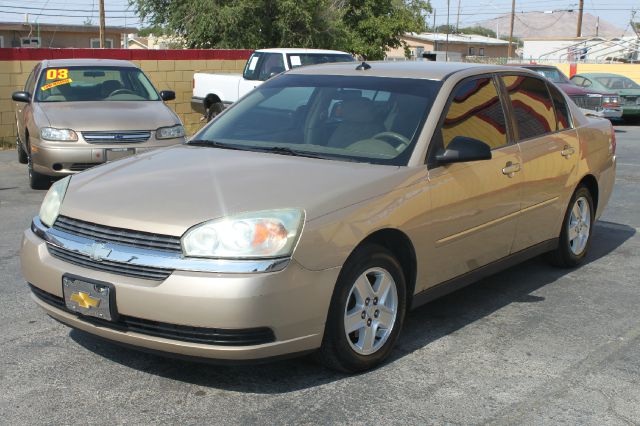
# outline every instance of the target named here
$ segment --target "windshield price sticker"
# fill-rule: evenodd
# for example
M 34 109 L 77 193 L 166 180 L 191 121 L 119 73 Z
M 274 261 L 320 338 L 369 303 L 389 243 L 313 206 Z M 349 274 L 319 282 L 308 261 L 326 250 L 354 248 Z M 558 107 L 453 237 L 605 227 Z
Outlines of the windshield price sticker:
M 253 57 L 250 62 L 249 65 L 249 70 L 251 71 L 255 70 L 259 57 Z
M 42 89 L 44 91 L 60 85 L 72 83 L 72 79 L 71 78 L 67 78 L 63 80 L 59 80 L 45 85 L 41 87 L 41 91 Z
M 46 72 L 46 80 L 50 80 L 67 79 L 68 77 L 68 69 L 48 69 Z
M 290 58 L 291 62 L 291 66 L 293 67 L 297 66 L 301 66 L 301 58 L 298 56 L 291 56 Z

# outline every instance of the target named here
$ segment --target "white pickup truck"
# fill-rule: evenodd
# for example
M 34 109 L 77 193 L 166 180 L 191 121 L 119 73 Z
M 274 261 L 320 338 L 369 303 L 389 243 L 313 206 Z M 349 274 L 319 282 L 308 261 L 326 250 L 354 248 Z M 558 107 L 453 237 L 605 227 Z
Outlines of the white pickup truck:
M 204 118 L 208 121 L 217 115 L 227 106 L 236 101 L 250 91 L 273 76 L 290 69 L 307 65 L 336 62 L 350 62 L 355 60 L 349 53 L 332 50 L 284 48 L 255 50 L 245 65 L 243 74 L 224 74 L 194 73 L 193 92 L 191 103 L 193 110 L 203 114 Z

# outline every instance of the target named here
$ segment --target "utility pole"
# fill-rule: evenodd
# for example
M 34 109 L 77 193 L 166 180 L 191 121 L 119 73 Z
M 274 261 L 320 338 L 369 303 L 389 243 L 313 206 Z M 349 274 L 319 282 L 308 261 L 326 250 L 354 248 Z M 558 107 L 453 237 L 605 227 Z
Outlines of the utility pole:
M 445 61 L 448 62 L 449 39 L 450 25 L 450 0 L 447 0 L 447 14 L 446 31 L 447 29 L 446 35 L 445 56 Z
M 511 58 L 512 54 L 512 47 L 513 33 L 515 14 L 515 0 L 512 0 L 512 6 L 510 24 L 509 42 L 508 49 L 508 58 Z
M 105 17 L 104 0 L 99 0 L 99 13 L 100 17 L 99 28 L 99 44 L 100 48 L 104 48 L 105 46 Z
M 579 11 L 577 25 L 577 30 L 576 37 L 581 37 L 582 25 L 583 16 L 583 12 L 584 0 L 579 0 Z
M 457 13 L 456 29 L 456 33 L 459 33 L 459 24 L 460 16 L 461 0 L 458 0 Z
M 434 12 L 433 19 L 433 25 L 432 32 L 435 33 L 437 32 L 436 27 L 436 11 L 435 7 L 433 11 Z

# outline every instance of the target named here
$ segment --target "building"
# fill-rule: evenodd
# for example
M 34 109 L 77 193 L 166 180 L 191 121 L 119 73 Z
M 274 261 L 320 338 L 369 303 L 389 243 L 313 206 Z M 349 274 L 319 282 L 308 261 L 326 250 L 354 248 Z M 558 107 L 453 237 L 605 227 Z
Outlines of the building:
M 0 22 L 0 48 L 22 47 L 33 48 L 99 48 L 99 27 L 91 25 L 45 24 L 32 23 Z M 126 34 L 138 32 L 136 28 L 118 27 L 106 27 L 105 36 L 105 48 L 121 48 Z
M 460 60 L 470 57 L 505 58 L 508 54 L 509 41 L 477 35 L 453 34 L 435 33 L 406 33 L 401 39 L 403 46 L 387 50 L 387 59 L 405 59 L 404 45 L 408 46 L 412 59 L 422 58 L 430 60 L 444 60 L 446 55 L 450 61 Z M 514 52 L 517 45 L 513 43 Z
M 578 37 L 524 38 L 523 43 L 523 59 L 527 61 L 573 62 L 586 62 L 590 63 L 607 62 L 638 62 L 640 58 L 640 38 L 636 36 L 630 37 L 615 37 L 611 38 L 595 37 Z
M 147 37 L 137 37 L 136 34 L 128 34 L 125 47 L 129 49 L 140 49 L 147 50 L 151 49 L 155 50 L 172 49 L 180 49 L 184 48 L 184 40 L 180 37 L 170 37 L 162 35 L 160 36 L 150 35 Z

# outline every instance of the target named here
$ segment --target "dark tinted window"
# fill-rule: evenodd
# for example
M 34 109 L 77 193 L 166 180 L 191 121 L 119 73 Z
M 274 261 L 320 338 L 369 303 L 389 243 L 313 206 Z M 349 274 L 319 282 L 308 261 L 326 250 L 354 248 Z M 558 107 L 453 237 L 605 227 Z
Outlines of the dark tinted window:
M 282 53 L 274 53 L 256 52 L 250 57 L 245 66 L 243 74 L 244 79 L 265 81 L 270 77 L 285 71 L 284 60 Z
M 560 131 L 571 127 L 571 122 L 567 105 L 565 99 L 560 92 L 555 86 L 549 85 L 548 87 L 552 97 L 555 110 L 556 114 L 557 124 L 557 130 Z
M 292 69 L 297 67 L 317 64 L 341 62 L 352 62 L 356 60 L 351 55 L 345 54 L 336 54 L 302 53 L 298 53 L 294 54 L 287 54 L 287 58 L 289 65 Z
M 483 141 L 493 148 L 497 148 L 507 144 L 507 138 L 504 112 L 494 83 L 491 77 L 468 80 L 455 87 L 453 98 L 442 126 L 442 139 L 444 148 L 457 136 L 471 137 Z
M 523 140 L 538 137 L 556 130 L 556 119 L 552 101 L 545 82 L 536 78 L 521 76 L 504 76 L 503 80 L 507 88 L 512 105 L 516 120 L 518 140 Z

